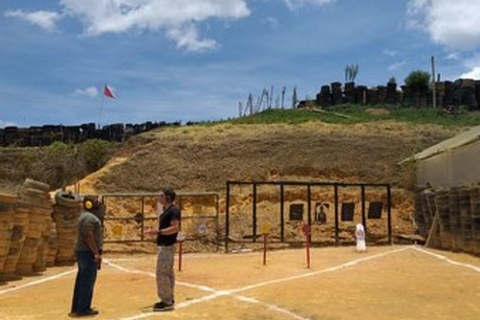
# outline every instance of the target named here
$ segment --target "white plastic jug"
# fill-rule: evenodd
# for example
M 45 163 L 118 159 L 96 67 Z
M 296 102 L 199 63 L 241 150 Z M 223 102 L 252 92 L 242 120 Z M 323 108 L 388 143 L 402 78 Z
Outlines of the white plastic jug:
M 355 235 L 356 237 L 356 250 L 360 252 L 366 251 L 365 233 L 364 228 L 362 224 L 357 224 L 356 229 Z

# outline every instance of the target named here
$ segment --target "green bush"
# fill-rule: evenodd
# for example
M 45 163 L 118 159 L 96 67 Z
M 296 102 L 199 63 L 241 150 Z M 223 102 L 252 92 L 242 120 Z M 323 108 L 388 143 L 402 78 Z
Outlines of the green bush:
M 391 77 L 388 82 L 388 84 L 397 84 L 396 78 L 395 77 Z
M 47 147 L 48 152 L 67 152 L 70 147 L 69 145 L 63 142 L 57 141 L 55 142 L 54 142 Z
M 93 139 L 87 141 L 80 145 L 79 149 L 79 153 L 83 156 L 84 162 L 86 166 L 88 171 L 94 171 L 100 169 L 106 162 L 111 154 L 112 150 L 110 142 L 98 139 Z
M 430 74 L 427 72 L 420 70 L 415 70 L 417 71 L 412 71 L 405 79 L 405 84 L 409 87 L 428 87 L 430 82 Z

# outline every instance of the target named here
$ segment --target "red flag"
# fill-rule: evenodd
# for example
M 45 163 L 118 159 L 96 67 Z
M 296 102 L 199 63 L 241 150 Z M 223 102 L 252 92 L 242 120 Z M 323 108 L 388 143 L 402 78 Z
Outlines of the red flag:
M 114 97 L 115 99 L 115 96 L 112 89 L 109 86 L 105 85 L 103 94 L 108 97 L 113 99 Z

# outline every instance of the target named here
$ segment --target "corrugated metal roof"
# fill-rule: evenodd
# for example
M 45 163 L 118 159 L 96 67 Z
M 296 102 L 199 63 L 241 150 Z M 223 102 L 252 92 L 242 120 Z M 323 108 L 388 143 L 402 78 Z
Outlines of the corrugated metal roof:
M 418 153 L 412 157 L 405 159 L 398 164 L 401 164 L 409 161 L 426 159 L 438 154 L 469 144 L 476 141 L 480 139 L 480 126 L 471 128 L 471 129 L 452 138 L 439 143 Z

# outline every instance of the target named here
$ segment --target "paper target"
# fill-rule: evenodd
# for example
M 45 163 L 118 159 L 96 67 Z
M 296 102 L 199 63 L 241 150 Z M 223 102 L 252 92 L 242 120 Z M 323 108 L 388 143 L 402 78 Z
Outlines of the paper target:
M 205 223 L 200 223 L 202 224 L 199 224 L 197 228 L 197 232 L 201 235 L 206 235 L 208 231 L 208 229 Z
M 122 234 L 123 228 L 121 225 L 115 225 L 112 229 L 113 235 L 116 236 L 120 236 Z

